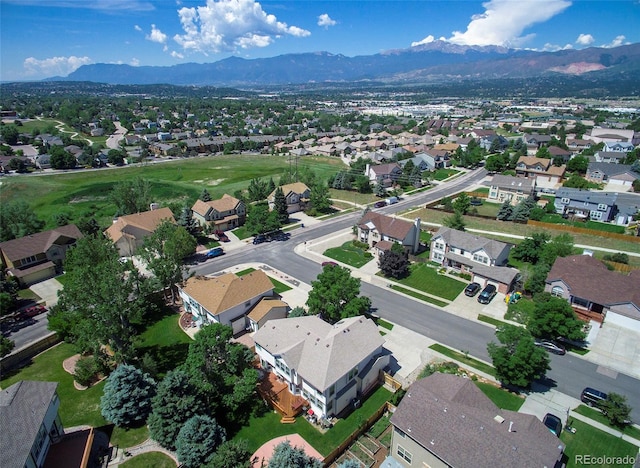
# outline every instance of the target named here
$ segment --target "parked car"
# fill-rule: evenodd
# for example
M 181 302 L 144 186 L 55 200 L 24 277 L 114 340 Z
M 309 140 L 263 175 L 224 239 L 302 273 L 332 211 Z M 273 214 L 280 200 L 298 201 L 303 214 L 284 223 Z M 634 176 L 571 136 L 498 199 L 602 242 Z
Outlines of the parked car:
M 607 393 L 603 392 L 590 387 L 587 387 L 582 390 L 580 400 L 590 406 L 594 406 L 599 407 L 607 398 Z
M 220 242 L 228 242 L 230 241 L 228 237 L 225 232 L 220 230 L 216 230 L 214 233 Z
M 32 318 L 36 316 L 46 312 L 47 308 L 43 305 L 40 304 L 26 308 L 19 313 L 19 317 L 23 319 L 30 318 Z
M 543 419 L 544 424 L 555 436 L 559 437 L 562 430 L 562 423 L 560 419 L 556 416 L 550 413 L 546 413 Z
M 254 237 L 253 242 L 254 245 L 260 244 L 265 242 L 269 242 L 270 240 L 266 235 L 262 234 L 259 234 Z
M 476 295 L 480 290 L 481 289 L 481 285 L 480 284 L 476 282 L 472 282 L 465 288 L 464 292 L 466 296 L 472 297 Z
M 289 239 L 290 237 L 290 233 L 287 233 L 279 230 L 270 233 L 267 235 L 268 239 L 278 241 L 285 241 Z
M 214 258 L 220 256 L 224 254 L 224 250 L 220 247 L 217 247 L 212 249 L 206 254 L 207 259 L 208 258 Z
M 386 206 L 386 201 L 379 201 L 374 204 L 375 209 L 376 208 L 380 208 Z
M 539 340 L 535 339 L 535 345 L 543 348 L 552 353 L 560 355 L 566 355 L 566 349 L 561 345 L 550 340 Z
M 497 293 L 496 287 L 494 285 L 490 284 L 484 288 L 480 294 L 477 299 L 478 302 L 482 304 L 489 304 L 493 298 L 494 298 Z

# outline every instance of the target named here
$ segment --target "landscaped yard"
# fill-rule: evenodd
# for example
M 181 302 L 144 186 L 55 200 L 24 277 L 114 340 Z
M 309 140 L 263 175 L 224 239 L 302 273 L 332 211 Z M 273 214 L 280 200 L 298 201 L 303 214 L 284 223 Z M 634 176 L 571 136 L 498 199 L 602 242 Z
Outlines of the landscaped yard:
M 438 169 L 432 173 L 430 177 L 435 180 L 440 181 L 442 181 L 460 172 L 460 171 L 453 169 Z
M 342 200 L 350 203 L 355 203 L 359 205 L 364 205 L 372 203 L 381 199 L 377 197 L 372 193 L 361 193 L 357 191 L 341 190 L 329 188 L 329 199 Z
M 463 291 L 467 284 L 450 277 L 439 274 L 435 268 L 423 263 L 417 263 L 410 266 L 410 275 L 404 279 L 398 280 L 399 283 L 442 298 L 452 301 Z
M 578 420 L 571 420 L 571 426 L 576 429 L 575 435 L 565 430 L 561 433 L 561 439 L 566 445 L 565 453 L 568 468 L 585 466 L 590 465 L 604 468 L 609 467 L 631 467 L 632 464 L 617 463 L 614 457 L 628 457 L 627 459 L 638 457 L 638 447 L 615 436 L 604 432 Z M 593 457 L 591 462 L 585 463 L 584 458 L 586 456 Z M 592 460 L 602 456 L 601 460 Z
M 139 356 L 149 355 L 156 364 L 159 377 L 183 363 L 187 355 L 188 347 L 192 340 L 179 326 L 179 315 L 171 313 L 162 318 L 148 327 L 141 335 L 139 341 L 136 345 Z
M 472 368 L 490 375 L 495 375 L 495 369 L 491 366 L 475 359 L 467 355 L 468 354 L 458 352 L 440 344 L 436 343 L 428 347 L 448 357 L 464 364 Z
M 355 245 L 352 241 L 348 241 L 341 246 L 328 249 L 323 253 L 323 255 L 354 267 L 359 268 L 363 266 L 373 258 L 373 255 L 362 248 Z
M 366 420 L 372 415 L 391 397 L 391 393 L 381 386 L 361 404 L 363 405 L 344 419 L 339 420 L 335 425 L 324 434 L 317 430 L 302 417 L 296 418 L 296 422 L 292 424 L 280 424 L 281 416 L 272 410 L 260 417 L 252 417 L 248 426 L 243 427 L 233 438 L 248 440 L 249 450 L 253 452 L 263 444 L 273 438 L 294 433 L 298 433 L 320 453 L 325 456 L 337 447 Z
M 636 439 L 640 441 L 640 429 L 639 429 L 632 425 L 626 426 L 621 430 L 620 428 L 611 425 L 608 419 L 603 415 L 601 411 L 584 405 L 580 405 L 572 411 L 588 417 L 596 421 L 620 431 L 627 435 Z
M 150 467 L 159 468 L 176 468 L 176 463 L 170 457 L 160 452 L 149 452 L 138 455 L 119 465 L 121 468 L 146 468 Z

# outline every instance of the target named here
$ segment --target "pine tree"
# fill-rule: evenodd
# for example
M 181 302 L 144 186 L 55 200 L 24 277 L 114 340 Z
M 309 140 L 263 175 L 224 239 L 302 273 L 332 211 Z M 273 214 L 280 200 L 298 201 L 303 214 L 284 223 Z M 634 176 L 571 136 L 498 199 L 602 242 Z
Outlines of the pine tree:
M 197 415 L 190 418 L 179 431 L 176 441 L 177 455 L 179 461 L 189 468 L 195 467 L 199 467 L 207 463 L 213 456 L 216 450 L 226 439 L 226 431 L 212 418 L 208 416 Z
M 381 183 L 376 183 L 374 186 L 374 193 L 376 196 L 381 198 L 385 196 L 386 195 L 386 191 L 384 187 Z
M 100 402 L 102 416 L 109 421 L 120 427 L 134 427 L 142 424 L 147 418 L 151 410 L 151 399 L 155 395 L 156 383 L 149 375 L 130 365 L 120 365 L 107 379 Z
M 282 187 L 275 188 L 273 210 L 277 213 L 279 222 L 283 225 L 289 222 L 289 215 L 288 210 L 287 203 Z
M 496 217 L 499 220 L 504 221 L 508 221 L 512 219 L 513 215 L 513 208 L 509 200 L 505 200 L 500 207 Z
M 212 198 L 210 194 L 206 188 L 203 188 L 199 198 L 201 201 L 208 202 L 212 200 Z
M 271 458 L 266 468 L 320 468 L 322 465 L 319 459 L 308 456 L 302 448 L 292 447 L 289 441 L 284 441 L 275 447 Z

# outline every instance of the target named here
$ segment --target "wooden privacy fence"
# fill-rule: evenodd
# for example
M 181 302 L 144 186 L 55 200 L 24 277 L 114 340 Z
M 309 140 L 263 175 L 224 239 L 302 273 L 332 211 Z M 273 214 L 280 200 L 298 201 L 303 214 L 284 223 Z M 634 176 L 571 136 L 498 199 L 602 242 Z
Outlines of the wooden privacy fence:
M 613 239 L 640 243 L 640 237 L 604 231 L 582 228 L 559 224 L 528 220 L 527 224 L 536 227 L 558 230 L 579 234 L 596 235 Z
M 394 393 L 398 390 L 402 388 L 402 384 L 397 380 L 393 378 L 390 374 L 389 374 L 385 372 L 383 373 L 384 381 L 384 385 L 392 389 Z

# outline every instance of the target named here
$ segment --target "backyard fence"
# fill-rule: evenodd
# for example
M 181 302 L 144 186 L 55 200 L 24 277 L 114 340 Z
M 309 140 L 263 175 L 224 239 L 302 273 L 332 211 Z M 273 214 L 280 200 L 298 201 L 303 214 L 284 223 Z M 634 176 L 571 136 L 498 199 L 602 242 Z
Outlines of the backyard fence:
M 384 385 L 389 388 L 391 388 L 393 392 L 395 392 L 400 389 L 402 388 L 402 384 L 397 380 L 393 378 L 390 374 L 389 374 L 385 372 L 383 373 L 384 381 Z
M 609 232 L 597 230 L 552 223 L 547 223 L 538 221 L 528 220 L 527 224 L 536 227 L 558 230 L 579 234 L 595 235 L 624 241 L 640 243 L 640 237 L 623 234 Z

